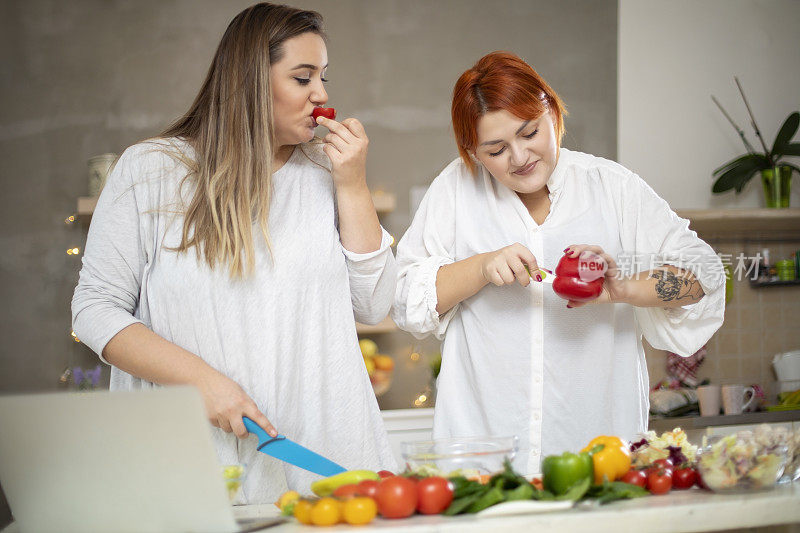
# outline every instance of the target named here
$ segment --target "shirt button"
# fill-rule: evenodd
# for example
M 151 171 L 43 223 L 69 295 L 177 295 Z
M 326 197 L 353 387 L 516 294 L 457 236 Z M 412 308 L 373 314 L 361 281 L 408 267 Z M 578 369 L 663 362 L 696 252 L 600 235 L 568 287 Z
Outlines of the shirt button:
M 538 413 L 534 413 L 533 415 L 533 419 L 538 421 L 539 419 L 539 415 Z

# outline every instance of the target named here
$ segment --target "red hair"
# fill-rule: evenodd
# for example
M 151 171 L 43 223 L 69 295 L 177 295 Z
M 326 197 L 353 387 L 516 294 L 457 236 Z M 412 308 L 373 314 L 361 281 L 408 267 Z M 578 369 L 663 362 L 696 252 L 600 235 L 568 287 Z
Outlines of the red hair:
M 471 171 L 475 172 L 475 162 L 469 157 L 477 145 L 477 123 L 481 116 L 491 111 L 504 110 L 524 120 L 536 120 L 549 110 L 553 112 L 559 147 L 564 133 L 563 117 L 566 113 L 565 106 L 558 95 L 533 68 L 517 56 L 511 53 L 498 51 L 485 55 L 475 65 L 460 76 L 454 87 L 451 113 L 456 142 L 462 159 Z

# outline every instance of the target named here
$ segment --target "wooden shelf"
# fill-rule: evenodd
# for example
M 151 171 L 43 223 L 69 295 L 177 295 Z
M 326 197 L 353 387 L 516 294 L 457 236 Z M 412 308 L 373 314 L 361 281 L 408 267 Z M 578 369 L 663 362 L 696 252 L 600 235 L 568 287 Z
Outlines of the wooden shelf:
M 387 333 L 395 331 L 398 329 L 396 325 L 388 315 L 383 321 L 375 325 L 369 325 L 358 323 L 356 323 L 356 327 L 358 335 L 363 335 Z
M 376 211 L 380 214 L 392 212 L 396 207 L 396 198 L 395 194 L 378 191 L 372 195 Z M 84 217 L 91 217 L 97 204 L 98 197 L 79 197 L 77 201 L 77 215 Z
M 800 236 L 800 208 L 784 208 L 780 209 L 681 209 L 675 211 L 679 216 L 690 220 L 690 228 L 698 233 L 728 235 L 732 234 L 751 235 L 756 233 L 786 236 Z
M 753 288 L 771 287 L 782 286 L 787 286 L 800 285 L 800 280 L 795 279 L 793 280 L 786 280 L 764 281 L 751 281 L 750 283 Z

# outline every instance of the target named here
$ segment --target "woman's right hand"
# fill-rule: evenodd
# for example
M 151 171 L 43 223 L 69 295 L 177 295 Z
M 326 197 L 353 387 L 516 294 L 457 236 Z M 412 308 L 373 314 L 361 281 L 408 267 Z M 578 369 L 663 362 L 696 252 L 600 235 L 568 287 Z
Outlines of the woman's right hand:
M 270 436 L 275 437 L 278 433 L 266 416 L 260 411 L 255 403 L 238 384 L 226 376 L 213 369 L 198 385 L 205 404 L 208 419 L 211 424 L 229 433 L 233 432 L 238 438 L 245 438 L 248 434 L 241 417 L 247 416 L 267 432 Z
M 495 251 L 483 254 L 481 265 L 481 272 L 485 280 L 497 286 L 511 284 L 516 281 L 524 287 L 528 286 L 531 280 L 531 274 L 536 281 L 542 280 L 536 259 L 529 249 L 518 242 Z

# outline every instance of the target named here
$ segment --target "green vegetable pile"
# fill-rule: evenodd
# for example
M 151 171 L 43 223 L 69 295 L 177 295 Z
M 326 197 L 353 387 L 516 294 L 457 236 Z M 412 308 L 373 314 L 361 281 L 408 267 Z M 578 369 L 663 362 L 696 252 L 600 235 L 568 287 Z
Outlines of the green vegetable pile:
M 576 465 L 575 471 L 566 476 L 561 477 L 563 470 L 559 472 L 558 484 L 549 483 L 545 472 L 544 487 L 557 486 L 558 494 L 546 489 L 540 490 L 533 486 L 527 479 L 513 471 L 510 462 L 506 459 L 503 471 L 495 475 L 485 484 L 459 476 L 450 478 L 454 488 L 454 499 L 444 514 L 450 516 L 461 514 L 477 513 L 487 508 L 500 503 L 519 500 L 566 500 L 595 499 L 602 504 L 617 500 L 640 497 L 650 494 L 644 488 L 621 482 L 605 482 L 601 485 L 592 485 L 593 475 L 591 467 L 587 471 L 584 467 Z M 564 486 L 565 479 L 571 481 L 568 486 Z M 575 463 L 583 463 L 579 458 Z

